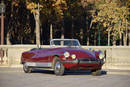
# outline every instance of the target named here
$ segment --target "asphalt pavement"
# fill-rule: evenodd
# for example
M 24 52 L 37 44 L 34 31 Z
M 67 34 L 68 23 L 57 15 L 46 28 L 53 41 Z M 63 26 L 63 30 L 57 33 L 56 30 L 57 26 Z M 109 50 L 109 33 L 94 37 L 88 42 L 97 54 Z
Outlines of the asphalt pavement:
M 37 69 L 33 71 L 33 73 L 28 74 L 23 72 L 22 68 L 16 68 L 0 67 L 0 87 L 130 87 L 130 71 L 128 70 L 102 70 L 102 74 L 98 76 L 93 76 L 92 77 L 91 72 L 87 71 L 73 71 L 65 72 L 65 75 L 63 76 L 55 76 L 55 74 L 51 71 Z

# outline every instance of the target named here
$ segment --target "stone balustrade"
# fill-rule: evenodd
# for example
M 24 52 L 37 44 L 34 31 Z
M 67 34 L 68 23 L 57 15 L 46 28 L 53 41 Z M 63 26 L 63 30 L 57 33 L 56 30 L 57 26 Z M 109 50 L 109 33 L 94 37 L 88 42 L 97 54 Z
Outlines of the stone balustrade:
M 103 67 L 105 69 L 119 69 L 130 70 L 130 46 L 82 46 L 82 48 L 86 49 L 91 48 L 91 50 L 102 50 L 106 55 L 106 61 Z M 11 66 L 15 67 L 19 67 L 23 65 L 20 64 L 20 60 L 22 52 L 27 51 L 33 48 L 37 48 L 37 45 L 0 45 L 0 66 L 13 67 Z M 49 48 L 49 45 L 41 45 L 41 48 Z

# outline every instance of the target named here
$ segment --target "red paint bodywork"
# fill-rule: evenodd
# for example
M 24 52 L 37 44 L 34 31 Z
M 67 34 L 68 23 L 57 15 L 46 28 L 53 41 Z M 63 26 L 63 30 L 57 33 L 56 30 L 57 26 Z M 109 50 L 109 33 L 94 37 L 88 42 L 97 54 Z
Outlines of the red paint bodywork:
M 55 56 L 59 57 L 62 62 L 67 61 L 73 61 L 76 60 L 71 58 L 71 55 L 69 58 L 68 56 L 67 60 L 64 56 L 64 52 L 68 52 L 71 54 L 69 55 L 75 54 L 76 55 L 76 59 L 82 59 L 80 58 L 85 59 L 99 59 L 98 54 L 99 56 L 99 52 L 86 50 L 81 48 L 70 48 L 67 47 L 63 48 L 51 48 L 45 49 L 47 48 L 32 50 L 22 53 L 21 60 L 22 63 L 27 62 L 37 62 L 46 63 L 50 62 L 53 63 L 53 60 Z M 67 69 L 71 69 L 75 70 L 79 69 L 90 70 L 94 70 L 101 69 L 101 68 L 103 64 L 104 63 L 63 63 L 64 67 Z

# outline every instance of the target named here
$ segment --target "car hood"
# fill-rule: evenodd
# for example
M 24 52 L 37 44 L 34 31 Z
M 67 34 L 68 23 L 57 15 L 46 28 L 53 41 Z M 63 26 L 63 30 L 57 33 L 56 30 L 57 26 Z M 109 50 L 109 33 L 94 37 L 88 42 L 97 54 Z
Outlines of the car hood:
M 68 51 L 70 54 L 76 54 L 77 58 L 96 58 L 96 56 L 95 52 L 90 51 L 85 49 L 79 48 L 65 48 L 67 52 Z

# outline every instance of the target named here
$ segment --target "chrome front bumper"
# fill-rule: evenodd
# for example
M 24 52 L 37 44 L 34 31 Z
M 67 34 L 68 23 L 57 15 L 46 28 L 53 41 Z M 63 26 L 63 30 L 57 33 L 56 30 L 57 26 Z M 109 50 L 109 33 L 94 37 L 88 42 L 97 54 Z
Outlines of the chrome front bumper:
M 71 60 L 67 61 L 69 60 L 63 61 L 63 63 L 74 63 L 79 64 L 86 63 L 90 63 L 103 64 L 104 62 L 104 60 L 98 59 L 92 59 L 80 58 L 81 59 Z

